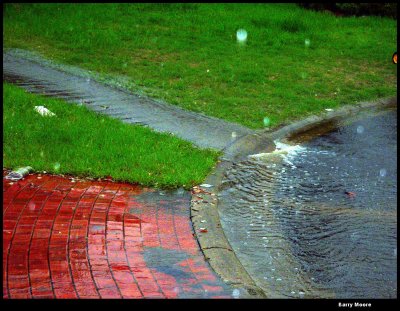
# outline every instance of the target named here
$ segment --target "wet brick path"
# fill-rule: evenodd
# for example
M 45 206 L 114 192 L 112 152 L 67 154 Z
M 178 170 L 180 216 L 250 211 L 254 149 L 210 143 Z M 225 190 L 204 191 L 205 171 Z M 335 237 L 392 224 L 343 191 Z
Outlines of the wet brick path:
M 130 184 L 107 181 L 80 181 L 58 176 L 32 174 L 17 182 L 11 182 L 4 177 L 7 172 L 3 169 L 3 298 L 225 298 L 230 298 L 231 291 L 213 272 L 205 260 L 194 237 L 189 215 L 190 194 L 184 192 L 164 193 Z

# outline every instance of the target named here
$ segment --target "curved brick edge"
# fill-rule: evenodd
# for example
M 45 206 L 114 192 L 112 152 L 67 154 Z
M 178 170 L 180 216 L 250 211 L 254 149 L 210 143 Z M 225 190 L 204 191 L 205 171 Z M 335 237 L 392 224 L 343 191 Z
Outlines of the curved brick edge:
M 225 148 L 223 156 L 214 171 L 206 178 L 205 183 L 212 185 L 210 188 L 194 187 L 192 191 L 191 210 L 191 217 L 199 245 L 214 271 L 221 277 L 224 282 L 240 290 L 241 298 L 268 298 L 268 294 L 259 288 L 240 262 L 228 241 L 221 226 L 218 208 L 218 195 L 225 172 L 232 166 L 233 162 L 241 161 L 251 154 L 262 152 L 272 152 L 275 148 L 274 140 L 285 140 L 288 136 L 298 135 L 331 121 L 353 115 L 363 110 L 377 108 L 384 108 L 397 106 L 397 96 L 370 102 L 361 102 L 354 105 L 346 105 L 336 110 L 309 117 L 305 119 L 283 127 L 273 132 L 266 130 L 261 130 L 254 134 L 246 135 Z

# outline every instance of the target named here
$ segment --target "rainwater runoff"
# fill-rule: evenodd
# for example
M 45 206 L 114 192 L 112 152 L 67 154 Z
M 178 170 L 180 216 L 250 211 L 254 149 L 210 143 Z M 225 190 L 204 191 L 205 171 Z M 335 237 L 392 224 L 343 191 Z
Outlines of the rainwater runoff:
M 304 133 L 281 141 L 275 141 L 276 148 L 275 152 L 254 154 L 233 165 L 225 174 L 219 195 L 219 210 L 222 226 L 228 240 L 245 269 L 269 298 L 397 298 L 397 108 L 373 109 L 339 121 L 321 126 L 308 133 Z

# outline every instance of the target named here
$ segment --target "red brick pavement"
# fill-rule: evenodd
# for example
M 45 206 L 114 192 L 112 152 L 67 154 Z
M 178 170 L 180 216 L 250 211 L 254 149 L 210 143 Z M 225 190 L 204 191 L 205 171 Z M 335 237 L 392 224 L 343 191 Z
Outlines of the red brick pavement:
M 200 298 L 230 298 L 231 290 L 216 277 L 205 260 L 193 235 L 189 212 L 190 195 L 166 195 L 151 189 L 125 183 L 114 183 L 110 181 L 79 181 L 59 176 L 31 174 L 17 182 L 11 182 L 4 177 L 7 172 L 3 169 L 3 298 Z

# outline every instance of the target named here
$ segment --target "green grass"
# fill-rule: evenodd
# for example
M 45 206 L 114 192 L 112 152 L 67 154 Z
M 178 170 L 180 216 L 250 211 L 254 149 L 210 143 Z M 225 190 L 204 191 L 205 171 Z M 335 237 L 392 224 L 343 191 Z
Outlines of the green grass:
M 184 108 L 242 124 L 251 128 L 263 128 L 263 117 L 268 116 L 273 127 L 331 108 L 360 101 L 395 95 L 397 84 L 397 67 L 391 63 L 391 56 L 397 48 L 397 21 L 379 17 L 341 18 L 325 13 L 304 10 L 294 4 L 15 4 L 6 4 L 3 16 L 3 42 L 5 47 L 23 48 L 36 51 L 58 62 L 75 65 L 105 74 L 122 75 L 129 77 L 131 91 L 140 91 Z M 236 31 L 239 27 L 248 31 L 248 39 L 246 45 L 239 45 L 236 41 Z M 304 43 L 307 38 L 312 44 L 307 48 Z
M 175 188 L 181 186 L 187 189 L 194 185 L 201 183 L 216 163 L 219 154 L 213 151 L 195 148 L 192 144 L 167 134 L 156 133 L 147 128 L 125 124 L 118 120 L 90 111 L 84 106 L 72 105 L 59 100 L 47 98 L 38 95 L 30 94 L 15 86 L 3 83 L 3 166 L 9 168 L 16 168 L 22 166 L 31 166 L 38 172 L 45 171 L 58 174 L 71 174 L 83 177 L 100 177 L 112 176 L 114 180 L 125 181 L 163 188 Z M 33 107 L 42 105 L 46 107 L 57 115 L 52 117 L 43 117 L 35 111 Z

